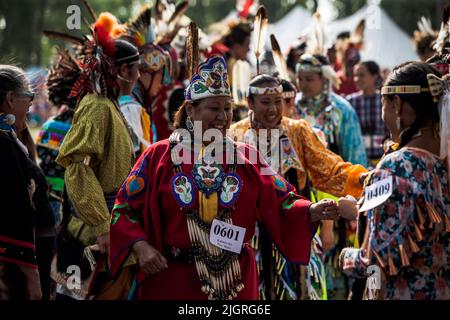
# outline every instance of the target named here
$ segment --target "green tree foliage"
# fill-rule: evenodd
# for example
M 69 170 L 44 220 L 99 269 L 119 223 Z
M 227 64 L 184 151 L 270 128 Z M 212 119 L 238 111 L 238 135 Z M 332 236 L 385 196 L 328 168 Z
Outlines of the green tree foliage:
M 66 27 L 66 21 L 68 17 L 66 11 L 68 6 L 74 4 L 79 5 L 85 18 L 91 23 L 89 16 L 83 5 L 81 0 L 0 0 L 0 63 L 17 63 L 25 67 L 36 65 L 48 66 L 50 62 L 54 45 L 62 43 L 42 36 L 42 30 L 46 29 L 60 31 L 80 35 L 87 32 L 86 24 L 82 22 L 82 30 L 69 31 Z M 423 15 L 431 17 L 434 29 L 439 29 L 442 9 L 449 2 L 444 0 L 381 0 L 380 4 L 388 13 L 407 33 L 412 34 L 419 18 Z M 235 6 L 235 0 L 190 0 L 191 5 L 187 14 L 203 28 L 224 18 Z M 143 3 L 151 3 L 156 0 L 88 0 L 97 13 L 108 10 L 124 22 L 129 17 L 133 9 Z M 271 23 L 277 21 L 298 4 L 306 7 L 312 12 L 317 5 L 318 0 L 260 0 L 260 3 L 266 6 Z M 330 0 L 337 10 L 339 18 L 350 15 L 366 4 L 366 0 Z

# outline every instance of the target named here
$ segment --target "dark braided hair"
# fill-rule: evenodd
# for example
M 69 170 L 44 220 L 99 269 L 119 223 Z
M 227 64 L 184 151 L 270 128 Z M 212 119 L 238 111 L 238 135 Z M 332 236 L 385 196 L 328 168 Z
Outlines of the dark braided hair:
M 439 118 L 438 103 L 434 102 L 433 98 L 429 90 L 419 94 L 390 94 L 385 96 L 392 101 L 394 96 L 398 95 L 403 102 L 407 102 L 414 110 L 416 114 L 416 118 L 412 124 L 401 133 L 400 140 L 400 149 L 412 140 L 411 139 L 420 131 L 430 119 L 434 123 L 439 123 Z M 436 69 L 428 64 L 420 62 L 406 62 L 395 67 L 385 82 L 386 87 L 387 86 L 420 85 L 421 88 L 428 88 L 427 74 L 431 73 L 440 77 L 441 73 Z

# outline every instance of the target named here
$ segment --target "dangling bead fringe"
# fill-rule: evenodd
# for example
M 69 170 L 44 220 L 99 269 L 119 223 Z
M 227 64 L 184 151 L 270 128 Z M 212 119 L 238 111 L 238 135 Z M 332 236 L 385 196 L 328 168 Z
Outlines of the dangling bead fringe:
M 414 253 L 416 253 L 420 251 L 420 250 L 417 244 L 412 238 L 410 234 L 408 232 L 407 237 L 411 252 Z
M 419 243 L 420 242 L 423 240 L 423 236 L 419 228 L 415 222 L 414 224 L 416 239 Z
M 430 222 L 436 224 L 440 224 L 442 221 L 441 217 L 439 215 L 435 209 L 430 203 L 426 202 L 426 208 L 428 213 L 429 219 L 430 217 Z
M 384 269 L 386 268 L 386 266 L 383 260 L 374 249 L 372 252 L 376 258 L 380 266 Z
M 418 216 L 419 224 L 419 225 L 422 229 L 425 223 L 425 218 L 423 213 L 419 205 L 416 204 L 417 216 Z
M 388 255 L 389 274 L 391 276 L 396 276 L 398 273 L 396 268 L 392 257 L 390 253 Z
M 448 217 L 446 216 L 448 215 L 444 215 L 444 218 L 445 230 L 447 233 L 450 232 L 450 221 Z
M 410 265 L 410 262 L 404 247 L 403 244 L 401 244 L 399 245 L 399 249 L 401 260 L 402 266 L 405 267 Z

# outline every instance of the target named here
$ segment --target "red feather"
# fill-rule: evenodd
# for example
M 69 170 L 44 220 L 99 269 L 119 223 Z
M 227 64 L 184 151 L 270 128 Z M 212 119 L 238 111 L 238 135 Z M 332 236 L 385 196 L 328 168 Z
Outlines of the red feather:
M 107 30 L 102 26 L 97 24 L 94 28 L 94 32 L 96 36 L 97 40 L 97 42 L 102 48 L 104 53 L 108 56 L 112 58 L 115 56 L 115 48 L 114 41 Z
M 239 13 L 239 17 L 246 19 L 248 17 L 250 8 L 253 4 L 254 0 L 246 0 L 245 4 L 244 4 L 242 9 Z

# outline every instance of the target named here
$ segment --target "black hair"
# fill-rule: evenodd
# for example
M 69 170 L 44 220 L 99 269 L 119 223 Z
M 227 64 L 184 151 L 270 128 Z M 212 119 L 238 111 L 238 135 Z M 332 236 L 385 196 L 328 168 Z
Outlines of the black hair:
M 283 88 L 283 92 L 297 92 L 297 90 L 294 84 L 291 82 L 287 80 L 283 79 L 281 79 L 280 82 Z
M 328 57 L 325 56 L 321 54 L 313 54 L 312 56 L 317 59 L 320 63 L 322 65 L 330 65 L 330 61 L 329 61 Z M 299 60 L 299 63 L 304 64 L 311 64 L 311 62 L 307 60 L 303 60 L 301 57 Z
M 115 49 L 116 49 L 114 62 L 115 60 L 115 65 L 118 67 L 125 63 L 128 65 L 139 60 L 139 52 L 137 48 L 132 44 L 126 40 L 118 39 L 114 41 Z
M 400 139 L 400 148 L 406 145 L 421 128 L 423 128 L 429 120 L 435 123 L 439 123 L 438 103 L 434 101 L 430 91 L 425 91 L 418 94 L 390 94 L 385 96 L 389 99 L 392 100 L 395 95 L 398 95 L 402 101 L 407 102 L 414 110 L 416 114 L 416 118 L 412 124 L 406 130 L 402 132 Z M 428 64 L 420 62 L 406 62 L 395 67 L 385 82 L 385 86 L 420 85 L 421 88 L 429 88 L 428 85 L 427 74 L 433 74 L 440 77 L 441 75 L 439 71 Z
M 287 56 L 286 61 L 287 67 L 292 70 L 295 71 L 295 67 L 298 59 L 296 56 L 299 52 L 300 56 L 305 52 L 306 48 L 306 42 L 302 42 L 297 46 L 291 48 Z
M 365 66 L 370 74 L 373 75 L 380 75 L 380 68 L 378 64 L 374 61 L 371 60 L 365 61 L 358 63 Z
M 187 113 L 186 107 L 189 103 L 190 104 L 194 107 L 198 106 L 200 102 L 200 100 L 191 101 L 187 101 L 185 100 L 180 107 L 176 112 L 174 116 L 173 126 L 175 129 L 179 129 L 184 128 L 182 129 L 187 129 L 186 125 Z
M 337 39 L 346 39 L 350 38 L 351 34 L 349 31 L 343 31 L 345 32 L 341 32 L 337 35 Z
M 276 78 L 272 76 L 266 74 L 262 74 L 257 76 L 250 81 L 249 86 L 254 87 L 259 87 L 265 84 L 269 84 L 275 86 L 276 86 L 280 85 L 280 81 Z M 255 95 L 250 92 L 248 94 L 248 100 L 253 101 Z
M 414 44 L 416 51 L 418 55 L 424 55 L 429 52 L 433 52 L 434 51 L 433 46 L 436 40 L 436 36 L 427 34 L 427 35 L 415 38 Z
M 227 35 L 225 37 L 223 41 L 224 41 L 225 46 L 229 47 L 229 48 L 235 43 L 239 44 L 243 44 L 247 38 L 251 36 L 251 30 L 248 24 L 242 23 L 240 23 L 231 29 L 231 32 Z
M 14 91 L 15 92 L 19 90 L 24 88 L 26 84 L 26 76 L 23 70 L 15 66 L 9 65 L 0 65 L 0 105 L 4 102 L 6 98 L 6 94 L 10 91 Z
M 374 61 L 370 60 L 366 61 L 364 61 L 357 64 L 358 65 L 364 65 L 368 71 L 370 75 L 375 76 L 376 74 L 377 78 L 375 85 L 377 89 L 378 88 L 381 87 L 383 79 L 381 75 L 380 68 L 378 64 Z

